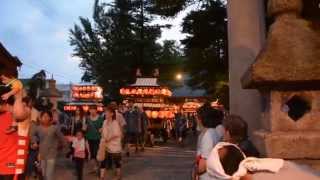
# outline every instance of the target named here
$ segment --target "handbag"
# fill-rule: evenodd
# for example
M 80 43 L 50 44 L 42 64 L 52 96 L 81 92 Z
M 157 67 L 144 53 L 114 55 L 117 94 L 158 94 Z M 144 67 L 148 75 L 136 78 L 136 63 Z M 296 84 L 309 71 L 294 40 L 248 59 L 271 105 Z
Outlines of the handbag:
M 105 139 L 102 138 L 100 141 L 99 146 L 97 153 L 97 155 L 96 159 L 100 162 L 104 161 L 106 157 L 106 144 Z

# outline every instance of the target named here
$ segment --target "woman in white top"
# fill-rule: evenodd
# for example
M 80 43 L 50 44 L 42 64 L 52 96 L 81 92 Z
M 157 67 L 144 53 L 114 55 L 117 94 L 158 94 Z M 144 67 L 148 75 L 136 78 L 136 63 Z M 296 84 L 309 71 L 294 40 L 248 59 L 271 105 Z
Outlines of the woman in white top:
M 111 106 L 107 106 L 105 110 L 106 118 L 103 125 L 102 132 L 102 141 L 105 141 L 106 149 L 106 156 L 105 160 L 101 163 L 101 169 L 100 178 L 103 179 L 105 178 L 106 174 L 105 168 L 111 169 L 114 164 L 116 168 L 116 171 L 117 179 L 121 179 L 121 162 L 122 142 L 121 144 L 122 134 L 121 125 L 117 119 L 116 110 Z
M 222 121 L 224 116 L 222 111 L 214 109 L 209 105 L 211 104 L 204 104 L 197 112 L 197 117 L 198 123 L 201 127 L 201 131 L 198 138 L 197 151 L 196 163 L 195 172 L 195 176 L 199 178 L 199 180 L 205 180 L 210 179 L 206 171 L 206 162 L 209 155 L 214 146 L 222 139 L 224 131 L 224 129 L 222 125 Z

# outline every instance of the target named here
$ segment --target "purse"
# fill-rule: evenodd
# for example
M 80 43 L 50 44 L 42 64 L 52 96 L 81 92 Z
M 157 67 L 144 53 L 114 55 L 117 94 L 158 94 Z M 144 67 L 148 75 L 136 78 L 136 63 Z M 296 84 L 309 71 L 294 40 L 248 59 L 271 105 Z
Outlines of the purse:
M 100 141 L 99 147 L 97 152 L 97 156 L 96 159 L 100 162 L 104 161 L 106 157 L 106 146 L 105 139 L 102 138 Z

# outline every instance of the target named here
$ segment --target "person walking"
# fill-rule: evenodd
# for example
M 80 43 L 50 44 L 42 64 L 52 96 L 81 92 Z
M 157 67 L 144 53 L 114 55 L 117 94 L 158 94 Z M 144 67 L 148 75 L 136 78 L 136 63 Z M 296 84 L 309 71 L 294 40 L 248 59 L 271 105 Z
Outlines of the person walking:
M 184 132 L 186 128 L 186 124 L 187 122 L 185 116 L 184 117 L 183 112 L 181 108 L 180 111 L 176 114 L 175 119 L 175 125 L 176 139 L 177 139 L 179 144 L 182 144 L 183 140 Z
M 35 128 L 31 133 L 32 133 L 32 142 L 35 146 L 38 141 L 39 143 L 39 156 L 42 173 L 43 176 L 45 180 L 52 180 L 54 179 L 54 175 L 56 159 L 58 152 L 58 148 L 59 142 L 62 142 L 64 146 L 65 144 L 66 146 L 66 142 L 63 135 L 60 130 L 56 125 L 52 125 L 53 117 L 52 112 L 50 111 L 42 111 L 40 115 L 40 125 L 36 127 Z
M 113 165 L 115 166 L 116 170 L 116 180 L 121 179 L 121 162 L 122 142 L 121 144 L 122 137 L 122 133 L 121 126 L 118 119 L 117 121 L 117 117 L 116 110 L 112 105 L 110 106 L 111 105 L 107 106 L 105 110 L 106 118 L 103 125 L 102 132 L 102 137 L 101 141 L 104 141 L 106 149 L 106 153 L 105 160 L 101 163 L 100 172 L 100 179 L 103 180 L 106 176 L 106 170 L 104 169 L 111 169 Z
M 86 153 L 89 160 L 91 157 L 90 150 L 88 142 L 85 138 L 84 136 L 84 132 L 82 130 L 78 130 L 76 133 L 76 136 L 72 138 L 71 143 L 72 141 L 72 148 L 74 149 L 73 156 L 73 160 L 76 170 L 77 180 L 82 180 L 83 178 L 83 172 L 84 164 L 86 157 Z
M 75 136 L 77 131 L 78 132 L 85 129 L 82 128 L 84 128 L 86 121 L 85 123 L 85 118 L 83 114 L 83 112 L 78 109 L 77 109 L 74 114 L 71 118 L 71 124 L 72 122 L 71 129 L 71 135 Z
M 126 121 L 127 125 L 126 132 L 126 153 L 128 157 L 130 155 L 129 144 L 131 141 L 135 146 L 135 150 L 136 154 L 138 152 L 139 140 L 139 135 L 141 132 L 141 115 L 137 107 L 133 107 L 133 103 L 131 100 L 128 105 L 128 110 L 124 113 L 124 117 Z
M 98 114 L 96 106 L 91 106 L 89 110 L 89 115 L 87 119 L 83 128 L 86 132 L 86 134 L 85 135 L 87 140 L 88 140 L 91 157 L 91 161 L 94 165 L 92 170 L 91 173 L 98 173 L 99 162 L 98 162 L 96 158 L 101 136 L 100 134 L 102 129 L 101 129 L 104 121 L 102 117 Z
M 208 158 L 211 151 L 217 143 L 221 141 L 224 134 L 224 129 L 222 123 L 224 117 L 223 116 L 223 112 L 220 111 L 212 108 L 209 104 L 204 104 L 199 110 L 198 108 L 197 114 L 198 122 L 201 127 L 201 131 L 198 137 L 197 148 L 197 154 L 196 161 L 195 172 L 194 176 L 199 177 L 199 180 L 209 180 L 210 178 L 207 172 L 206 167 L 206 163 Z
M 141 131 L 139 135 L 141 146 L 141 151 L 144 151 L 146 141 L 148 133 L 148 129 L 150 122 L 149 124 L 149 120 L 147 116 L 147 115 L 144 110 L 143 107 L 139 107 L 140 117 L 141 118 L 140 123 L 139 121 L 141 127 Z

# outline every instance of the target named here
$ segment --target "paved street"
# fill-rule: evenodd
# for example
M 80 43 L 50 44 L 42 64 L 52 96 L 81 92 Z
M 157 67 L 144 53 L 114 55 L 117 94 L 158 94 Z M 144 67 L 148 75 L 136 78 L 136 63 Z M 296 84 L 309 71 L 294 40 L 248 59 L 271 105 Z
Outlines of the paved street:
M 126 157 L 123 158 L 123 179 L 126 180 L 186 180 L 190 179 L 191 169 L 194 156 L 195 138 L 191 138 L 186 142 L 186 147 L 178 147 L 175 143 L 171 141 L 166 144 L 156 146 L 152 148 L 146 148 L 145 152 L 139 152 L 138 154 L 132 153 L 131 157 L 128 158 Z M 72 169 L 72 165 L 70 161 L 64 160 L 60 160 L 58 164 L 57 171 L 55 179 L 60 180 L 71 180 L 75 179 Z M 89 175 L 86 171 L 85 176 L 85 180 L 93 179 L 97 179 L 97 176 Z M 113 178 L 108 177 L 108 180 Z

